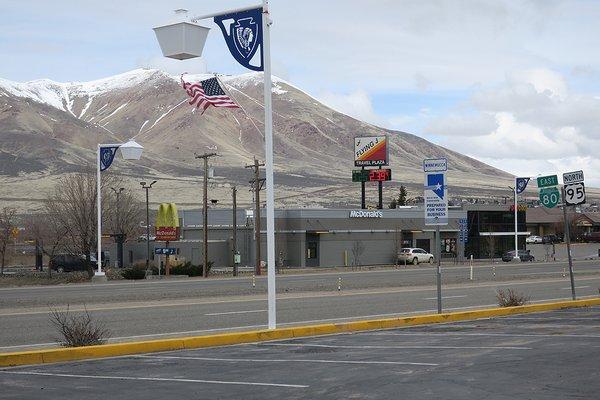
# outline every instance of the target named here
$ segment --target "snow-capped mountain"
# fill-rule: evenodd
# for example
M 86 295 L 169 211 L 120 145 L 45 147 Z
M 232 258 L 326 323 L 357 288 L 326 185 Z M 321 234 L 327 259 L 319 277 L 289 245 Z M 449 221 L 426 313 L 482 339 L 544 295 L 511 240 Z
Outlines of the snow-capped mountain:
M 180 78 L 157 70 L 139 69 L 97 81 L 60 83 L 45 79 L 22 83 L 0 79 L 0 177 L 3 181 L 0 197 L 4 199 L 26 199 L 26 207 L 35 207 L 35 199 L 43 199 L 45 191 L 60 174 L 94 167 L 96 143 L 119 143 L 133 137 L 146 148 L 140 162 L 132 163 L 119 160 L 110 169 L 132 180 L 149 176 L 158 177 L 166 191 L 155 191 L 155 201 L 172 201 L 192 205 L 197 205 L 200 189 L 196 183 L 200 175 L 200 163 L 194 159 L 194 154 L 215 150 L 221 156 L 212 160 L 216 170 L 216 177 L 211 185 L 213 197 L 227 205 L 229 185 L 247 186 L 249 171 L 244 168 L 256 156 L 262 160 L 264 151 L 263 137 L 262 73 L 220 77 L 230 94 L 243 110 L 210 108 L 202 115 L 186 103 L 188 99 L 180 84 Z M 353 136 L 388 134 L 391 142 L 390 152 L 393 180 L 385 187 L 396 188 L 401 184 L 415 187 L 415 197 L 422 182 L 422 158 L 445 156 L 449 159 L 449 179 L 456 192 L 472 190 L 494 191 L 507 185 L 511 175 L 475 160 L 438 146 L 411 134 L 383 129 L 360 121 L 331 109 L 293 85 L 275 78 L 273 88 L 275 146 L 276 196 L 280 205 L 334 205 L 359 203 L 359 186 L 350 182 L 353 165 Z M 205 79 L 213 75 L 185 75 L 186 82 Z M 386 189 L 386 202 L 395 194 Z M 369 189 L 369 197 L 376 198 L 375 189 Z

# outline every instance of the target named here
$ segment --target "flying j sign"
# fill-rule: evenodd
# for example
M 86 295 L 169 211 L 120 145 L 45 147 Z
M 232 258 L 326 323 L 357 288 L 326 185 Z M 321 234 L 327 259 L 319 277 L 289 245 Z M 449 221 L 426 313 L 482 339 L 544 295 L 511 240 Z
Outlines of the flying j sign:
M 386 136 L 374 136 L 372 137 L 356 137 L 354 149 L 355 152 L 354 159 L 355 166 L 363 167 L 368 166 L 379 166 L 388 165 L 388 160 L 389 156 Z

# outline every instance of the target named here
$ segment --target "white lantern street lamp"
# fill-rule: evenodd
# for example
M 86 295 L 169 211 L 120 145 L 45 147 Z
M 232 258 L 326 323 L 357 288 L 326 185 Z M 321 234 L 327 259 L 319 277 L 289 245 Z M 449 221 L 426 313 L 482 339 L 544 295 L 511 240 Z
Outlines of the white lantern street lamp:
M 97 269 L 93 277 L 100 280 L 105 280 L 105 274 L 102 270 L 102 230 L 101 221 L 102 216 L 101 201 L 101 172 L 109 168 L 113 161 L 117 150 L 120 149 L 122 157 L 127 160 L 139 160 L 143 151 L 143 147 L 132 139 L 127 142 L 119 144 L 98 144 L 97 149 L 97 261 Z

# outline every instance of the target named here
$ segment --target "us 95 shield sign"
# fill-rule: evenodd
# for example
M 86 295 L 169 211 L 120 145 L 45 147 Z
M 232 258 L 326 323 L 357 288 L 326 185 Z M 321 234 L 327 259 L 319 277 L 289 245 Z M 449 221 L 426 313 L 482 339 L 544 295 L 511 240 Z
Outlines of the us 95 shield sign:
M 355 166 L 383 166 L 388 165 L 389 159 L 387 136 L 372 136 L 370 137 L 356 137 L 354 141 L 354 160 Z

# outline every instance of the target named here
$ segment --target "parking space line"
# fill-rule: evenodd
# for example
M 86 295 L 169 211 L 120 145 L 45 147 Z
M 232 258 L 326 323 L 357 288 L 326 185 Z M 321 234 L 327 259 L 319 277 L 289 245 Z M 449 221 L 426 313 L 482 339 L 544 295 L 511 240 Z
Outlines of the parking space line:
M 391 336 L 480 336 L 503 337 L 533 337 L 556 338 L 600 338 L 600 335 L 589 335 L 567 334 L 527 334 L 505 333 L 480 333 L 468 332 L 464 333 L 452 332 L 407 332 L 403 333 L 397 332 L 376 332 L 374 333 L 366 333 L 363 335 L 384 336 L 388 335 Z
M 237 311 L 225 312 L 209 313 L 203 314 L 206 316 L 228 315 L 235 314 L 255 313 L 261 312 L 265 312 L 268 310 L 264 309 L 259 309 L 261 310 L 255 310 Z
M 331 348 L 363 349 L 461 349 L 470 350 L 468 349 L 481 350 L 491 349 L 508 350 L 530 350 L 533 348 L 527 347 L 501 346 L 451 346 L 439 345 L 441 346 L 433 345 L 429 346 L 425 345 L 400 345 L 396 346 L 374 345 L 332 345 L 318 344 L 296 343 L 263 343 L 258 346 L 275 346 L 298 347 L 308 347 Z
M 304 359 L 255 359 L 233 358 L 192 357 L 188 356 L 151 356 L 141 355 L 135 357 L 138 358 L 167 359 L 194 360 L 207 361 L 232 362 L 245 362 L 268 363 L 316 363 L 339 364 L 366 364 L 370 365 L 374 364 L 389 365 L 402 365 L 437 366 L 440 364 L 428 363 L 394 361 L 367 361 L 345 360 Z
M 600 320 L 596 317 L 553 317 L 543 316 L 538 318 L 532 317 L 503 317 L 502 320 L 512 320 L 535 321 L 547 321 L 552 320 L 565 321 L 596 321 Z
M 576 286 L 575 289 L 579 289 L 588 288 L 591 286 Z M 561 290 L 571 290 L 571 287 L 564 287 L 566 288 L 561 288 Z
M 5 374 L 23 375 L 42 376 L 56 377 L 75 378 L 93 379 L 116 380 L 143 381 L 173 382 L 188 383 L 220 384 L 227 385 L 267 386 L 274 387 L 297 388 L 308 388 L 308 385 L 285 384 L 275 383 L 255 382 L 233 381 L 202 380 L 196 379 L 172 378 L 144 377 L 111 376 L 101 375 L 84 375 L 74 374 L 52 373 L 29 371 L 12 371 L 0 370 L 0 373 Z

